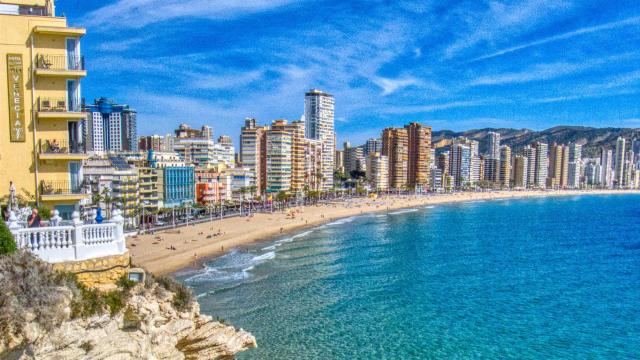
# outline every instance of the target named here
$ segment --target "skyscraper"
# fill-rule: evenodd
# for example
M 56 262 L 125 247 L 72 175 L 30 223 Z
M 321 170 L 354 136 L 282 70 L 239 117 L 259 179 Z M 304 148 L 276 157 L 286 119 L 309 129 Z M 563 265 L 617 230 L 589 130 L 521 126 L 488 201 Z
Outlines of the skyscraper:
M 624 138 L 620 137 L 616 140 L 615 158 L 614 163 L 614 183 L 617 188 L 622 188 L 624 185 L 624 177 L 625 155 L 625 147 L 626 143 Z
M 404 126 L 407 132 L 408 146 L 408 169 L 407 182 L 410 187 L 428 189 L 431 149 L 431 127 L 414 122 Z
M 462 142 L 454 140 L 450 146 L 449 154 L 450 156 L 449 162 L 450 166 L 449 173 L 454 179 L 454 186 L 458 188 L 466 187 L 471 185 L 471 151 L 470 146 Z
M 255 184 L 257 193 L 263 194 L 266 188 L 266 132 L 269 127 L 258 126 L 255 119 L 251 118 L 246 118 L 245 125 L 241 128 L 240 141 L 240 161 L 242 166 L 255 174 Z
M 305 158 L 305 124 L 301 121 L 294 121 L 290 123 L 283 119 L 272 122 L 271 130 L 279 130 L 288 131 L 291 135 L 291 152 L 291 181 L 290 190 L 295 191 L 302 190 L 304 186 Z
M 499 175 L 500 173 L 499 179 L 501 187 L 506 188 L 510 187 L 511 179 L 511 148 L 505 144 L 500 147 L 500 168 Z
M 369 154 L 382 151 L 382 139 L 378 138 L 369 138 L 366 142 L 364 146 L 364 156 L 368 156 Z
M 137 123 L 137 112 L 126 105 L 122 105 L 116 104 L 113 100 L 103 97 L 95 99 L 93 104 L 84 106 L 83 111 L 87 113 L 87 117 L 83 131 L 85 132 L 85 141 L 88 151 L 99 152 L 138 151 Z
M 535 160 L 534 185 L 539 188 L 546 189 L 546 183 L 548 175 L 548 168 L 549 164 L 548 155 L 548 144 L 540 142 L 535 142 L 532 146 L 536 149 L 535 154 Z
M 292 166 L 292 150 L 293 138 L 292 133 L 285 128 L 287 124 L 286 120 L 277 120 L 272 123 L 273 128 L 266 131 L 266 193 L 276 193 L 282 191 L 289 191 L 291 188 Z
M 489 143 L 489 154 L 488 158 L 491 159 L 500 159 L 500 146 L 501 136 L 499 133 L 495 132 L 490 132 L 488 133 Z
M 582 145 L 574 143 L 569 143 L 569 163 L 568 186 L 570 188 L 580 188 L 580 181 L 582 170 Z
M 401 189 L 406 187 L 408 183 L 407 177 L 408 173 L 409 147 L 408 149 L 408 133 L 406 129 L 402 128 L 387 128 L 383 130 L 382 137 L 383 144 L 382 155 L 387 156 L 388 158 L 389 187 L 393 189 Z
M 527 167 L 526 165 L 527 172 L 526 177 L 527 187 L 532 188 L 536 187 L 535 175 L 536 167 L 535 165 L 536 161 L 536 148 L 530 145 L 528 145 L 523 148 L 523 155 L 527 161 Z
M 549 160 L 549 168 L 547 185 L 552 188 L 566 188 L 568 185 L 568 172 L 569 154 L 569 150 L 567 146 L 554 143 L 551 148 Z
M 323 162 L 322 166 L 323 172 L 323 181 L 322 186 L 323 190 L 328 190 L 332 188 L 333 184 L 335 141 L 334 116 L 334 96 L 316 89 L 312 89 L 305 94 L 305 132 L 306 138 L 318 140 L 322 141 L 323 150 L 322 154 L 323 158 Z
M 606 148 L 601 148 L 600 161 L 601 168 L 600 179 L 600 183 L 603 187 L 607 188 L 611 188 L 613 186 L 614 168 L 613 154 L 612 150 L 604 149 Z
M 528 184 L 528 179 L 527 181 L 528 173 L 528 158 L 522 155 L 518 155 L 514 157 L 513 166 L 513 186 L 516 188 L 526 188 Z

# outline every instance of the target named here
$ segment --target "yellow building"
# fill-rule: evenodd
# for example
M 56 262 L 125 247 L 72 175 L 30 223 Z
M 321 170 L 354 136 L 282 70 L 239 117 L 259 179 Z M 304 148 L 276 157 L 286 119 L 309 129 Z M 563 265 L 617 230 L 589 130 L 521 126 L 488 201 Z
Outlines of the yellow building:
M 86 74 L 83 58 L 80 53 L 80 39 L 85 33 L 85 29 L 68 27 L 66 18 L 55 16 L 54 0 L 0 0 L 0 79 L 4 84 L 0 85 L 0 120 L 5 123 L 0 125 L 0 197 L 7 195 L 10 181 L 14 183 L 19 194 L 27 192 L 36 196 L 38 203 L 59 210 L 64 217 L 68 217 L 80 200 L 87 198 L 82 183 L 82 160 L 87 158 L 81 138 L 79 123 L 85 116 L 80 110 L 80 81 Z

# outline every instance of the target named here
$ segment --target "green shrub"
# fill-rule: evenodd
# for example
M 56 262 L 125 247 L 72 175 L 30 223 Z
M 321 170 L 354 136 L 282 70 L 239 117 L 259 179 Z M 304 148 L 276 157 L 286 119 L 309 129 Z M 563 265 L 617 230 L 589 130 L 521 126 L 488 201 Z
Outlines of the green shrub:
M 49 208 L 45 206 L 38 206 L 37 209 L 38 209 L 38 213 L 40 217 L 43 221 L 50 220 L 52 216 L 52 210 Z
M 133 288 L 137 283 L 135 281 L 131 280 L 126 275 L 121 276 L 116 283 L 117 286 L 127 292 Z
M 0 255 L 12 253 L 17 250 L 16 244 L 10 231 L 4 222 L 0 219 Z
M 117 314 L 124 306 L 126 299 L 126 295 L 123 291 L 115 290 L 106 293 L 102 295 L 105 303 L 109 309 L 110 315 L 113 316 Z
M 160 276 L 155 279 L 158 284 L 165 289 L 169 291 L 175 293 L 172 302 L 173 306 L 179 311 L 184 311 L 188 310 L 194 301 L 193 294 L 189 288 L 170 277 L 166 276 Z

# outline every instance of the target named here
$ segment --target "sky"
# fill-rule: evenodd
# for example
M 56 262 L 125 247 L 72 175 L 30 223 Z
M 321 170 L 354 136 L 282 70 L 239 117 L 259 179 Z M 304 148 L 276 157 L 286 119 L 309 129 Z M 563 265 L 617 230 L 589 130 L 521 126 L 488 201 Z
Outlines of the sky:
M 81 46 L 89 75 L 82 81 L 82 92 L 87 101 L 104 96 L 137 109 L 139 135 L 170 133 L 181 123 L 212 126 L 215 136 L 226 134 L 236 139 L 245 117 L 255 117 L 263 125 L 279 118 L 295 120 L 303 116 L 305 91 L 315 87 L 335 95 L 335 121 L 338 141 L 350 140 L 354 145 L 380 135 L 381 128 L 417 121 L 436 129 L 462 130 L 489 127 L 527 128 L 540 130 L 559 125 L 640 127 L 640 3 L 636 0 L 597 1 L 577 0 L 466 1 L 222 0 L 56 0 L 56 11 L 67 16 L 70 25 L 87 27 Z

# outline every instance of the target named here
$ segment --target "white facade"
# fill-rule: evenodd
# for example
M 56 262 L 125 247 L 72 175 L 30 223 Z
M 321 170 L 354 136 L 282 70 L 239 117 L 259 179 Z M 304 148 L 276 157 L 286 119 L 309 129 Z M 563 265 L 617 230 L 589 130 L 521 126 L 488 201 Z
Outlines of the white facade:
M 305 96 L 305 137 L 310 139 L 321 140 L 323 148 L 322 153 L 323 158 L 322 167 L 322 190 L 328 190 L 333 187 L 334 158 L 335 148 L 334 109 L 334 96 L 316 89 L 311 89 Z

